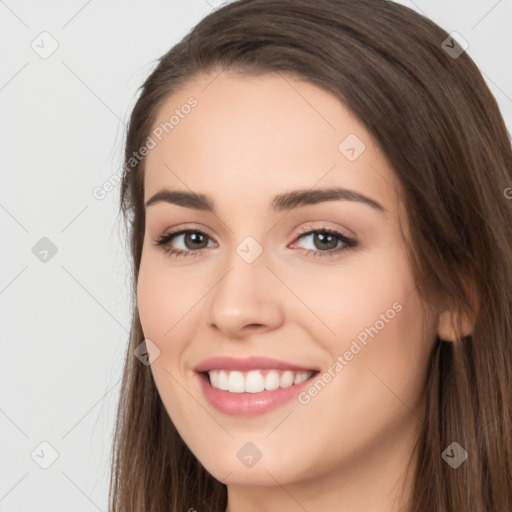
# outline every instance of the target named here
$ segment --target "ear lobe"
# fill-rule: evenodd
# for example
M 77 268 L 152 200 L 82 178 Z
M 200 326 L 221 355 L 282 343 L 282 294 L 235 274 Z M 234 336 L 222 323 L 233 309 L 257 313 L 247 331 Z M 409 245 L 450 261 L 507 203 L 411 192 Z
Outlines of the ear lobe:
M 442 340 L 455 342 L 465 336 L 469 335 L 473 332 L 475 321 L 466 314 L 456 314 L 449 310 L 445 310 L 439 315 L 438 330 L 438 337 Z

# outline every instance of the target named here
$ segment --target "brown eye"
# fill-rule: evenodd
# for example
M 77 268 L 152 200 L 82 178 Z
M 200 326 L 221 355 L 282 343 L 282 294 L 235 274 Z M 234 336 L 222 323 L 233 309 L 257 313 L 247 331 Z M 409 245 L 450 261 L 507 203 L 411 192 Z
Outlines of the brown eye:
M 308 255 L 311 251 L 316 256 L 322 256 L 337 255 L 342 251 L 357 246 L 357 242 L 338 231 L 325 227 L 321 229 L 308 230 L 300 235 L 297 239 L 305 239 L 309 238 L 313 247 L 305 248 Z
M 183 240 L 186 247 L 191 250 L 202 249 L 205 240 L 207 236 L 200 232 L 185 232 Z
M 210 237 L 206 234 L 198 230 L 187 229 L 169 233 L 163 235 L 155 241 L 155 244 L 162 247 L 165 252 L 171 255 L 180 256 L 196 255 L 205 248 L 207 247 L 207 242 Z M 171 242 L 181 244 L 184 248 L 177 248 L 171 247 Z

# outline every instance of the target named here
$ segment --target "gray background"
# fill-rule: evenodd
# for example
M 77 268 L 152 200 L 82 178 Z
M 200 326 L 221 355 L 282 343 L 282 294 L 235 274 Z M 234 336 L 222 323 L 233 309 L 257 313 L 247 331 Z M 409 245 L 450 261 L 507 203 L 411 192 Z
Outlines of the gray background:
M 0 273 L 0 454 L 0 511 L 85 511 L 106 510 L 110 446 L 123 357 L 129 329 L 129 266 L 117 212 L 119 186 L 99 201 L 92 192 L 121 170 L 121 153 L 125 123 L 138 88 L 154 65 L 154 60 L 179 41 L 194 24 L 223 2 L 196 0 L 131 2 L 88 0 L 41 2 L 0 0 L 0 42 L 3 54 L 0 75 L 1 120 L 0 124 L 1 168 L 0 211 L 1 254 Z M 400 1 L 429 17 L 449 32 L 458 31 L 470 45 L 467 50 L 480 68 L 497 99 L 510 131 L 512 124 L 512 0 Z M 45 55 L 58 43 L 55 53 Z M 45 236 L 58 251 L 52 251 Z

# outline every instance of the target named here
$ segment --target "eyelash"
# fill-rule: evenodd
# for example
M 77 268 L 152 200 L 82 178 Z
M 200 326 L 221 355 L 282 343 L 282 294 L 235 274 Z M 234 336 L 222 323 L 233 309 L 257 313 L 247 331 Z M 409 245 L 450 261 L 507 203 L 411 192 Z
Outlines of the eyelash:
M 359 244 L 355 240 L 348 237 L 339 231 L 325 227 L 317 229 L 311 229 L 307 228 L 301 231 L 297 238 L 301 238 L 311 234 L 321 233 L 335 236 L 345 245 L 339 248 L 325 251 L 319 251 L 306 249 L 306 255 L 313 253 L 314 257 L 318 256 L 321 257 L 337 255 L 344 251 L 355 247 Z M 205 249 L 191 250 L 185 250 L 170 248 L 166 246 L 172 239 L 179 235 L 190 233 L 199 233 L 211 239 L 207 234 L 198 229 L 184 229 L 164 234 L 153 240 L 156 246 L 161 247 L 165 253 L 172 257 L 187 256 L 198 256 Z

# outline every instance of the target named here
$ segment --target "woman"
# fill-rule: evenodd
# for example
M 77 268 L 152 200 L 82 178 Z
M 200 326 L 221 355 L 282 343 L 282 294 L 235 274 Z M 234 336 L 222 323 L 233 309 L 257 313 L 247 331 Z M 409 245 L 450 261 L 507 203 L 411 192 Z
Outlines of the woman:
M 121 200 L 133 258 L 133 319 L 116 425 L 111 486 L 111 511 L 254 511 L 258 510 L 493 511 L 512 510 L 512 344 L 510 340 L 512 304 L 512 214 L 506 191 L 512 185 L 512 154 L 509 138 L 497 104 L 463 46 L 432 22 L 406 7 L 382 0 L 296 0 L 285 5 L 277 0 L 238 0 L 210 14 L 163 57 L 143 85 L 128 126 Z

